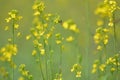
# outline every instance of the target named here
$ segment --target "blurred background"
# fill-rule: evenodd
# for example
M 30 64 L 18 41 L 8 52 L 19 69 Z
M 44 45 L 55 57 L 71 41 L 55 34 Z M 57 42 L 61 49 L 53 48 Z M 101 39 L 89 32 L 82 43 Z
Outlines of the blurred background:
M 46 12 L 53 13 L 53 14 L 56 13 L 60 15 L 62 20 L 64 21 L 70 19 L 71 19 L 76 23 L 80 30 L 80 33 L 78 37 L 79 38 L 78 43 L 80 44 L 79 51 L 79 55 L 80 53 L 83 57 L 81 58 L 83 59 L 81 64 L 82 64 L 85 69 L 85 73 L 82 73 L 86 75 L 84 75 L 81 80 L 86 80 L 86 78 L 89 78 L 89 80 L 95 80 L 92 74 L 89 74 L 92 66 L 93 61 L 97 58 L 96 57 L 94 54 L 96 51 L 96 47 L 94 43 L 93 36 L 95 32 L 97 19 L 98 18 L 94 13 L 94 12 L 96 8 L 103 0 L 42 0 L 45 2 L 46 8 Z M 6 26 L 5 19 L 8 15 L 8 12 L 12 10 L 12 9 L 16 9 L 20 12 L 18 13 L 23 16 L 23 18 L 20 22 L 20 30 L 22 34 L 22 37 L 16 40 L 15 43 L 18 44 L 19 51 L 15 58 L 16 60 L 16 64 L 18 65 L 22 63 L 26 64 L 27 69 L 33 74 L 34 78 L 34 80 L 39 80 L 39 75 L 37 72 L 38 68 L 37 70 L 36 65 L 34 59 L 31 55 L 32 49 L 33 49 L 33 45 L 31 40 L 27 41 L 25 40 L 26 34 L 27 36 L 30 32 L 30 28 L 34 25 L 32 24 L 33 18 L 33 13 L 32 6 L 34 2 L 34 0 L 0 0 L 0 47 L 4 46 L 6 44 L 10 34 L 9 32 L 4 31 L 4 26 Z M 73 51 L 77 49 L 76 48 L 75 46 L 68 45 L 67 49 L 71 49 L 73 50 L 68 50 L 68 52 L 63 54 L 63 65 L 62 63 L 63 71 L 63 80 L 78 80 L 73 77 L 73 73 L 70 72 L 70 69 L 75 62 L 76 64 L 76 55 L 78 54 L 77 51 Z M 112 49 L 111 45 L 108 49 L 111 54 L 113 52 Z M 17 76 L 18 78 L 20 74 L 17 73 L 16 76 L 16 80 L 17 80 Z M 88 51 L 88 54 L 86 54 L 86 51 Z M 120 40 L 118 36 L 118 41 Z M 120 33 L 118 30 L 118 34 Z

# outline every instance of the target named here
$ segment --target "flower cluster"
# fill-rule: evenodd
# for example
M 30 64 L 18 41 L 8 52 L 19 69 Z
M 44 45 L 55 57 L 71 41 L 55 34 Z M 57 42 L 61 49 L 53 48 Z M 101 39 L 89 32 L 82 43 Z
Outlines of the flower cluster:
M 62 78 L 62 74 L 56 74 L 56 76 L 54 80 L 64 80 Z
M 26 70 L 25 66 L 26 68 L 25 64 L 21 64 L 19 67 L 19 71 L 23 77 L 22 76 L 19 80 L 22 78 L 23 80 L 26 79 L 24 80 L 28 79 L 26 80 L 32 80 L 33 78 L 33 77 L 28 70 Z
M 18 21 L 22 19 L 22 16 L 20 16 L 17 10 L 11 10 L 8 14 L 8 18 L 7 18 L 4 20 L 8 23 L 11 23 L 12 25 L 12 27 L 10 28 L 10 26 L 5 26 L 4 30 L 6 31 L 10 30 L 8 29 L 15 29 L 12 31 L 17 30 L 18 30 L 19 26 Z M 18 31 L 16 36 L 18 37 L 22 34 Z
M 109 25 L 112 26 L 113 24 L 113 19 L 114 13 L 118 8 L 119 10 L 119 8 L 116 1 L 114 0 L 104 0 L 104 3 L 102 4 L 96 9 L 95 14 L 100 15 L 102 17 L 108 17 L 109 19 Z
M 96 29 L 96 32 L 94 36 L 94 40 L 95 42 L 98 46 L 97 45 L 97 50 L 102 50 L 102 45 L 107 45 L 109 38 L 109 33 L 108 35 L 109 29 L 100 27 Z
M 66 20 L 68 21 L 64 21 L 62 24 L 63 28 L 66 29 L 70 30 L 70 31 L 78 33 L 79 31 L 79 29 L 75 23 L 71 20 Z
M 15 56 L 18 50 L 17 47 L 17 45 L 13 44 L 15 45 L 11 44 L 8 44 L 6 45 L 0 49 L 0 61 L 4 61 L 9 62 L 12 67 L 15 68 L 16 68 L 16 66 L 12 60 L 12 57 Z
M 77 77 L 81 77 L 81 70 L 82 66 L 79 64 L 74 64 L 71 69 L 71 72 L 75 72 L 76 76 Z
M 31 34 L 33 35 L 29 35 L 25 38 L 28 40 L 32 37 L 34 38 L 33 42 L 35 49 L 34 51 L 33 49 L 32 55 L 34 55 L 38 52 L 36 51 L 40 52 L 41 55 L 44 55 L 46 53 L 45 46 L 49 44 L 49 40 L 53 35 L 55 28 L 55 24 L 58 23 L 60 17 L 58 15 L 54 15 L 50 13 L 44 13 L 44 11 L 45 7 L 44 2 L 35 1 L 34 5 L 33 6 L 34 14 L 34 18 L 33 22 L 34 26 L 31 30 Z
M 93 65 L 92 73 L 96 73 L 97 71 L 106 72 L 108 71 L 114 73 L 112 72 L 119 71 L 120 69 L 120 55 L 119 54 L 115 54 L 113 57 L 109 57 L 105 62 L 101 64 L 99 60 L 96 60 Z
M 44 2 L 39 2 L 35 1 L 35 2 L 32 8 L 33 8 L 34 12 L 34 16 L 40 16 L 38 15 L 42 14 L 43 10 L 44 12 L 45 6 Z
M 110 30 L 111 32 L 113 25 L 114 27 L 114 22 L 115 18 L 114 20 L 114 14 L 117 9 L 119 9 L 119 8 L 116 1 L 114 0 L 104 0 L 104 2 L 96 9 L 95 14 L 100 15 L 98 16 L 102 19 L 98 20 L 97 24 L 98 28 L 97 27 L 96 32 L 94 36 L 94 40 L 97 45 L 98 43 L 97 50 L 101 50 L 102 48 L 102 44 L 101 43 L 105 44 L 103 45 L 107 45 L 107 44 L 109 40 L 108 37 L 109 39 Z M 105 25 L 106 23 L 107 25 L 108 26 Z M 103 21 L 106 20 L 108 21 Z
M 7 26 L 5 27 L 5 31 L 9 30 L 9 28 L 10 28 L 12 35 L 11 34 L 12 38 L 9 38 L 8 41 L 9 43 L 5 45 L 5 46 L 0 49 L 0 61 L 4 61 L 9 62 L 12 67 L 15 68 L 16 68 L 16 66 L 12 58 L 14 57 L 12 56 L 15 56 L 17 54 L 18 50 L 17 46 L 14 41 L 15 41 L 15 31 L 13 30 L 18 30 L 19 27 L 18 22 L 22 17 L 23 16 L 19 16 L 19 14 L 17 10 L 13 10 L 8 13 L 8 18 L 5 19 L 7 23 L 11 23 L 12 25 L 12 27 L 11 28 Z M 19 32 L 18 31 L 17 36 L 20 36 L 21 33 Z
M 61 34 L 62 33 L 57 33 L 56 35 L 55 33 L 56 40 L 56 44 L 61 44 L 64 39 Z
M 46 13 L 45 13 L 44 9 L 45 11 L 45 6 L 44 2 L 40 1 L 38 1 L 36 0 L 32 8 L 33 8 L 34 13 L 33 26 L 31 29 L 31 35 L 30 33 L 27 37 L 26 35 L 26 40 L 29 40 L 31 37 L 33 40 L 34 50 L 32 52 L 32 56 L 34 56 L 36 60 L 36 62 L 40 62 L 40 66 L 42 64 L 41 57 L 46 58 L 46 63 L 51 60 L 53 60 L 48 57 L 52 55 L 48 53 L 52 53 L 50 52 L 55 50 L 51 49 L 54 47 L 52 46 L 57 44 L 57 45 L 61 47 L 59 48 L 62 49 L 65 47 L 63 46 L 65 39 L 67 42 L 71 42 L 75 39 L 74 37 L 70 35 L 65 38 L 66 35 L 64 32 L 65 35 L 62 35 L 64 34 L 59 31 L 63 29 L 65 30 L 66 29 L 72 33 L 78 33 L 79 31 L 78 27 L 77 26 L 72 20 L 68 20 L 63 22 L 62 21 L 60 18 L 60 16 L 56 14 Z M 57 74 L 55 80 L 62 80 L 62 72 L 59 74 Z M 77 72 L 77 76 L 79 77 L 81 73 Z M 40 68 L 42 74 L 42 65 Z M 60 50 L 61 51 L 60 53 L 60 58 L 61 56 L 62 51 Z M 42 76 L 44 79 L 44 72 Z M 48 65 L 46 64 L 44 65 L 48 67 Z M 60 59 L 60 61 L 63 59 L 61 58 Z M 61 66 L 61 64 L 60 62 L 60 66 Z M 58 26 L 63 26 L 61 27 Z M 59 27 L 56 27 L 57 26 Z
M 22 19 L 22 16 L 19 16 L 19 14 L 17 10 L 13 10 L 9 12 L 8 15 L 9 15 L 8 18 L 5 19 L 7 23 L 14 21 L 18 21 L 18 20 Z M 18 24 L 17 23 L 17 25 L 18 25 Z
M 3 46 L 0 50 L 0 55 L 1 53 L 0 60 L 3 61 L 8 61 L 8 62 L 12 60 L 12 58 L 11 60 L 12 56 L 16 55 L 17 51 L 17 46 L 12 44 L 7 44 L 7 46 L 6 44 L 4 48 Z

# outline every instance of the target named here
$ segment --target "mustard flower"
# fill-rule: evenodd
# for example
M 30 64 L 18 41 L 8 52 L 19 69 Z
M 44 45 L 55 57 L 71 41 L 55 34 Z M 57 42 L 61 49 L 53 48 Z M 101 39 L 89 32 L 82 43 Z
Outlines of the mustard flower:
M 97 50 L 102 50 L 102 46 L 100 45 L 98 45 L 97 48 Z
M 91 73 L 93 73 L 93 74 L 97 72 L 99 64 L 99 60 L 95 60 L 93 66 L 92 64 L 92 69 Z
M 57 73 L 54 80 L 64 80 L 62 78 L 62 74 L 61 73 Z
M 17 51 L 18 51 L 17 46 L 18 45 L 13 44 L 15 45 L 11 44 L 8 44 L 6 45 L 0 49 L 0 53 L 2 54 L 0 57 L 1 60 L 4 61 L 8 61 L 8 62 L 12 60 L 12 56 L 16 55 Z
M 116 71 L 119 71 L 120 65 L 120 57 L 119 59 L 120 55 L 118 54 L 113 55 L 115 56 L 110 57 L 105 61 L 102 63 L 101 63 L 97 61 L 95 61 L 94 65 L 93 63 L 92 73 L 97 73 L 95 72 L 100 71 L 104 73 L 108 71 L 112 73 Z
M 56 35 L 55 33 L 56 40 L 56 44 L 61 44 L 64 39 L 61 34 L 62 33 L 57 33 Z
M 75 39 L 71 36 L 70 36 L 66 38 L 66 41 L 69 42 L 73 41 Z
M 75 72 L 76 73 L 76 77 L 81 77 L 81 70 L 82 66 L 79 64 L 74 64 L 71 69 L 71 72 Z
M 105 71 L 106 65 L 105 64 L 101 64 L 99 67 L 99 68 L 101 71 Z
M 103 48 L 102 44 L 107 45 L 109 40 L 109 34 L 110 30 L 107 28 L 98 27 L 96 30 L 96 32 L 94 36 L 94 41 L 97 45 L 97 50 L 102 50 L 102 46 Z
M 20 37 L 21 36 L 21 32 L 18 32 L 17 35 L 17 37 Z
M 38 16 L 44 11 L 45 7 L 45 6 L 44 2 L 40 1 L 42 2 L 38 2 L 36 0 L 32 8 L 34 11 L 34 16 Z
M 69 25 L 67 22 L 63 22 L 63 27 L 64 29 L 68 29 Z
M 37 53 L 37 51 L 35 50 L 32 51 L 32 56 L 35 56 Z
M 31 35 L 27 35 L 26 38 L 26 40 L 29 40 L 31 37 Z
M 76 73 L 76 77 L 81 77 L 81 71 L 79 71 Z
M 20 20 L 21 18 L 22 20 L 22 16 L 19 16 L 19 14 L 17 10 L 13 10 L 8 13 L 8 16 L 9 14 L 8 18 L 5 19 L 7 23 L 8 23 L 13 20 L 16 21 Z
M 33 77 L 27 69 L 26 71 L 26 65 L 24 64 L 20 64 L 19 67 L 19 71 L 23 77 L 22 78 L 22 79 L 26 78 L 24 79 L 31 80 Z
M 104 21 L 102 20 L 98 20 L 97 22 L 97 26 L 102 26 L 104 23 Z
M 68 21 L 64 21 L 62 24 L 62 27 L 65 29 L 67 29 L 73 32 L 78 33 L 79 31 L 79 29 L 75 23 L 71 20 L 66 20 Z

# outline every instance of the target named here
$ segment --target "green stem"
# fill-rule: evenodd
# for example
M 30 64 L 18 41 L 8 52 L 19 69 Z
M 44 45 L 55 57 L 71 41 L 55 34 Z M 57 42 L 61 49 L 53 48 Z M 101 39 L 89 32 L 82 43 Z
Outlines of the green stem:
M 52 56 L 53 52 L 52 54 L 51 49 L 50 45 L 48 46 L 50 54 L 49 52 L 50 56 L 49 55 L 50 64 L 50 80 L 53 80 L 53 75 L 52 62 Z
M 46 46 L 45 39 L 43 39 L 43 44 L 45 51 L 45 62 L 46 74 L 46 80 L 48 80 L 48 66 L 47 59 L 48 55 L 47 57 Z
M 62 74 L 62 45 L 60 45 L 60 60 L 59 69 L 59 73 Z
M 40 53 L 38 53 L 39 55 L 39 61 L 40 69 L 42 77 L 43 80 L 45 80 L 45 79 L 42 69 L 41 61 L 40 57 Z
M 105 44 L 104 46 L 104 54 L 103 58 L 104 56 L 103 60 L 107 60 L 106 59 L 107 57 L 107 49 Z M 103 62 L 104 62 L 105 61 L 103 61 Z
M 116 54 L 117 48 L 117 44 L 116 39 L 117 41 L 116 36 L 116 26 L 114 21 L 113 25 L 114 23 L 113 28 L 114 36 L 113 34 L 114 38 L 114 54 Z M 120 80 L 118 79 L 119 77 L 118 74 L 119 76 L 118 70 L 119 72 L 118 67 L 117 65 L 117 71 L 116 80 Z M 113 19 L 115 22 L 115 14 L 113 14 Z M 117 62 L 118 64 L 118 61 Z
M 89 35 L 90 31 L 89 33 L 90 27 L 89 29 L 90 25 L 90 21 L 89 18 L 90 20 L 89 15 L 89 7 L 90 9 L 89 5 L 89 1 L 87 0 L 85 0 L 86 14 L 86 29 L 87 27 L 86 35 L 87 33 L 86 38 L 86 43 L 85 54 L 86 52 L 85 58 L 86 62 L 85 60 L 86 65 L 85 63 L 86 67 L 85 66 L 86 70 L 85 68 L 85 74 L 86 80 L 89 80 L 89 65 L 88 67 L 89 63 L 89 57 L 88 59 L 89 53 L 89 47 L 90 49 L 89 45 L 90 39 Z
M 53 52 L 50 52 L 50 65 L 51 75 L 51 80 L 55 79 L 54 78 L 53 69 Z M 49 52 L 51 49 L 51 47 L 49 45 Z
M 15 34 L 14 29 L 14 21 L 13 19 L 12 30 L 12 44 L 14 49 L 15 40 L 13 39 L 15 39 L 14 36 L 14 32 Z M 14 65 L 12 65 L 13 69 L 12 67 L 12 80 L 14 80 Z M 14 62 L 14 57 L 12 57 L 12 61 Z M 14 54 L 14 53 L 13 52 L 13 54 Z
M 116 52 L 116 26 L 114 22 L 113 30 L 114 34 L 113 32 L 114 36 L 113 34 L 114 38 L 114 55 Z M 115 19 L 115 14 L 113 14 L 113 19 Z
M 45 54 L 46 56 L 45 57 L 46 69 L 46 80 L 48 80 L 48 65 L 47 58 L 47 54 Z

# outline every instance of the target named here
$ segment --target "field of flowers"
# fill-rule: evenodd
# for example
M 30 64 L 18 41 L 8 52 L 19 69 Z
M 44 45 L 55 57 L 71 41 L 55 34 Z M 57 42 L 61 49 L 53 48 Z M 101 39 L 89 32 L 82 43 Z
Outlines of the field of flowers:
M 0 8 L 1 12 L 0 19 L 0 80 L 120 80 L 120 35 L 120 14 L 119 16 L 120 10 L 120 0 L 19 0 L 21 1 L 13 0 L 6 1 L 4 0 L 0 0 Z

